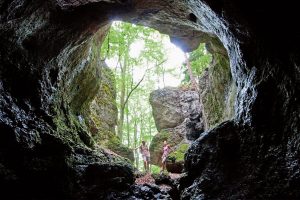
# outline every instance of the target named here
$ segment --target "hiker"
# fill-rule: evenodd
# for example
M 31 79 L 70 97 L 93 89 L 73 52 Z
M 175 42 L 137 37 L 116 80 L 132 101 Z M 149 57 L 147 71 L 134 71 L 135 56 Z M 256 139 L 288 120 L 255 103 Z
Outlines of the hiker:
M 164 141 L 163 149 L 163 153 L 161 159 L 162 157 L 162 162 L 161 169 L 160 173 L 163 173 L 166 168 L 166 160 L 170 152 L 171 148 L 169 144 L 167 144 L 167 141 Z
M 142 155 L 143 160 L 144 164 L 144 168 L 146 172 L 149 172 L 149 166 L 150 158 L 150 154 L 149 149 L 145 141 L 142 141 L 142 143 L 140 147 L 138 148 L 140 148 L 140 152 Z

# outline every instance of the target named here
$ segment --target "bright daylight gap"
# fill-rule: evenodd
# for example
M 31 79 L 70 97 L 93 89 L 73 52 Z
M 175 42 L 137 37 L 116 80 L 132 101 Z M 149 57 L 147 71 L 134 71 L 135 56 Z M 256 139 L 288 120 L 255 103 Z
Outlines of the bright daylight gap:
M 176 87 L 187 88 L 191 87 L 191 71 L 195 77 L 199 78 L 205 68 L 207 68 L 212 59 L 210 54 L 206 51 L 204 44 L 201 44 L 198 49 L 188 56 L 191 58 L 190 63 L 191 70 L 187 69 L 185 53 L 179 48 L 170 42 L 169 36 L 164 35 L 153 29 L 146 27 L 118 21 L 113 22 L 110 30 L 101 48 L 101 56 L 108 66 L 113 72 L 115 76 L 116 90 L 116 103 L 118 110 L 118 121 L 115 130 L 122 144 L 134 152 L 135 159 L 133 163 L 137 169 L 143 171 L 144 170 L 142 154 L 138 150 L 143 140 L 149 146 L 153 138 L 158 133 L 152 114 L 152 110 L 149 101 L 150 93 L 155 90 L 168 87 Z M 161 166 L 151 165 L 150 170 L 153 173 L 159 173 Z

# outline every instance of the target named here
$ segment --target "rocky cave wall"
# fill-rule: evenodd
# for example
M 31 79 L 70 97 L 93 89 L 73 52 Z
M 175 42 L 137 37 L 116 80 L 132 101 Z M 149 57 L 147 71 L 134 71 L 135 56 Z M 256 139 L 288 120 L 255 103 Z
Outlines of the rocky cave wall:
M 94 147 L 89 131 L 79 122 L 78 113 L 83 106 L 94 98 L 87 95 L 79 96 L 81 89 L 77 87 L 76 80 L 81 78 L 80 72 L 91 62 L 91 43 L 94 34 L 98 31 L 105 33 L 110 20 L 119 19 L 152 27 L 170 35 L 173 42 L 179 45 L 185 50 L 191 50 L 197 46 L 199 42 L 212 42 L 218 38 L 227 50 L 232 73 L 237 85 L 237 95 L 234 119 L 226 122 L 203 134 L 192 145 L 185 158 L 186 177 L 181 180 L 181 199 L 207 199 L 220 198 L 242 199 L 251 198 L 262 199 L 279 198 L 283 199 L 300 197 L 299 142 L 300 117 L 299 94 L 300 72 L 299 49 L 299 31 L 294 28 L 299 18 L 296 3 L 291 1 L 282 2 L 250 0 L 243 1 L 233 0 L 212 1 L 180 0 L 155 1 L 141 0 L 120 1 L 116 0 L 75 0 L 38 1 L 20 0 L 0 0 L 0 94 L 0 179 L 1 189 L 13 197 L 32 198 L 70 197 L 94 199 L 105 199 L 123 189 L 128 189 L 133 180 L 131 166 L 125 161 Z M 129 191 L 126 195 L 135 195 Z
M 236 82 L 232 76 L 230 67 L 229 60 L 226 49 L 222 45 L 222 44 L 217 41 L 213 44 L 209 41 L 206 45 L 206 49 L 212 54 L 212 61 L 209 65 L 209 67 L 205 69 L 202 75 L 199 79 L 199 91 L 202 99 L 201 104 L 202 102 L 204 108 L 203 110 L 205 118 L 207 122 L 207 129 L 211 129 L 222 122 L 233 119 L 234 117 L 236 94 L 237 96 L 237 89 Z
M 93 191 L 97 191 L 97 198 L 104 198 L 108 189 L 123 188 L 132 184 L 133 180 L 132 166 L 129 162 L 96 146 L 85 120 L 89 118 L 87 114 L 91 102 L 101 88 L 101 64 L 99 58 L 99 48 L 109 27 L 109 22 L 99 16 L 94 20 L 92 16 L 84 17 L 84 9 L 76 12 L 65 12 L 58 6 L 57 2 L 45 1 L 1 1 L 1 85 L 1 117 L 0 130 L 1 134 L 0 145 L 0 182 L 4 197 L 9 195 L 11 199 L 51 198 L 55 199 L 74 198 L 93 198 Z M 93 20 L 98 23 L 92 24 Z
M 116 93 L 115 76 L 112 70 L 106 65 L 104 61 L 99 60 L 98 64 L 98 76 L 96 80 L 97 83 L 92 84 L 99 84 L 98 90 L 94 94 L 93 100 L 88 103 L 87 106 L 82 106 L 81 111 L 83 119 L 83 123 L 85 123 L 96 145 L 100 145 L 102 148 L 106 148 L 110 150 L 119 155 L 129 159 L 133 162 L 134 158 L 133 151 L 121 143 L 121 140 L 117 136 L 115 130 L 117 123 L 118 112 L 116 100 Z M 90 73 L 90 76 L 80 76 L 85 77 L 89 80 L 93 75 L 97 73 Z M 98 53 L 98 59 L 100 58 L 99 53 L 100 45 L 95 49 Z M 90 91 L 88 88 L 86 91 Z

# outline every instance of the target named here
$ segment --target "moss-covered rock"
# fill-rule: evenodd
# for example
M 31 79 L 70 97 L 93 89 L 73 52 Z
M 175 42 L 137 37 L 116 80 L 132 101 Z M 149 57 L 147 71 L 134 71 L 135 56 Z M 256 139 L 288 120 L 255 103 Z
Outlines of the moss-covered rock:
M 115 77 L 112 71 L 107 66 L 104 62 L 100 60 L 99 53 L 99 46 L 97 41 L 97 37 L 95 37 L 92 42 L 91 50 L 92 58 L 98 58 L 93 62 L 93 66 L 84 70 L 85 75 L 80 78 L 77 83 L 85 91 L 80 95 L 79 102 L 83 103 L 82 102 L 82 97 L 81 96 L 85 96 L 86 89 L 91 93 L 87 95 L 92 97 L 92 100 L 87 99 L 80 108 L 79 112 L 84 119 L 83 124 L 86 124 L 87 128 L 96 144 L 100 145 L 105 148 L 107 148 L 120 155 L 133 161 L 134 159 L 133 155 L 133 151 L 129 149 L 121 143 L 119 138 L 115 135 L 115 127 L 117 123 L 117 118 L 118 112 L 116 104 L 116 94 Z M 75 108 L 78 102 L 74 97 L 73 104 L 73 108 L 77 109 Z
M 190 144 L 184 143 L 185 142 L 178 144 L 173 152 L 170 153 L 167 159 L 166 167 L 169 172 L 176 173 L 181 173 L 183 172 L 184 164 L 184 158 L 185 154 L 190 146 Z
M 234 106 L 236 95 L 236 86 L 235 82 L 232 77 L 230 68 L 229 61 L 226 51 L 215 51 L 216 47 L 211 44 L 206 45 L 213 55 L 213 59 L 210 67 L 206 69 L 202 75 L 199 80 L 199 84 L 202 100 L 204 106 L 204 110 L 207 121 L 208 129 L 209 129 L 224 121 L 232 119 L 234 114 Z M 218 47 L 217 49 L 222 49 L 222 47 Z
M 168 159 L 175 162 L 183 162 L 184 160 L 184 156 L 190 145 L 186 143 L 181 143 L 181 145 L 180 143 L 174 152 L 173 150 L 173 152 L 169 154 Z
M 162 130 L 154 136 L 152 140 L 149 148 L 151 157 L 151 164 L 157 165 L 160 166 L 161 164 L 161 158 L 163 151 L 163 142 L 166 141 L 172 147 L 173 151 L 177 149 L 178 144 L 182 142 L 184 139 L 184 135 L 181 135 L 178 129 L 173 129 L 169 128 L 171 129 L 164 129 Z
M 190 141 L 196 138 L 200 133 L 200 128 L 202 131 L 201 112 L 201 108 L 199 102 L 199 96 L 198 92 L 193 90 L 180 88 L 170 87 L 165 88 L 156 90 L 151 92 L 150 97 L 150 102 L 153 111 L 153 115 L 157 129 L 160 132 L 154 136 L 151 142 L 150 147 L 151 163 L 157 165 L 161 165 L 161 158 L 162 154 L 163 142 L 166 140 L 172 147 L 176 148 L 176 146 L 184 141 Z
M 132 162 L 134 162 L 134 156 L 133 151 L 121 143 L 120 139 L 115 135 L 110 138 L 110 139 L 104 146 L 118 154 L 124 157 L 129 159 Z

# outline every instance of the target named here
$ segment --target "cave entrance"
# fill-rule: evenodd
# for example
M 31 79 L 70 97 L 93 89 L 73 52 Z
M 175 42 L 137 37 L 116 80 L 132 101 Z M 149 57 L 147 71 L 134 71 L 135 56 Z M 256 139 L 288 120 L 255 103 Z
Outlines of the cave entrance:
M 170 42 L 170 38 L 154 29 L 147 27 L 119 21 L 113 22 L 101 47 L 102 75 L 101 98 L 97 99 L 96 104 L 105 104 L 103 108 L 109 116 L 109 131 L 99 133 L 109 135 L 104 137 L 96 134 L 95 137 L 99 139 L 101 144 L 119 154 L 132 160 L 134 165 L 138 169 L 143 170 L 143 161 L 142 156 L 138 151 L 142 141 L 150 145 L 152 172 L 159 173 L 163 143 L 165 139 L 173 148 L 168 158 L 167 166 L 168 170 L 179 173 L 183 167 L 184 154 L 193 140 L 199 137 L 200 133 L 212 127 L 225 119 L 224 115 L 225 109 L 231 106 L 225 103 L 230 98 L 227 91 L 231 89 L 231 76 L 228 58 L 209 51 L 210 44 L 200 43 L 197 49 L 188 54 Z M 101 142 L 106 137 L 106 143 Z
M 142 155 L 138 152 L 138 148 L 144 140 L 148 147 L 157 131 L 152 113 L 152 109 L 149 101 L 150 93 L 153 91 L 168 87 L 178 87 L 184 84 L 188 88 L 188 81 L 186 76 L 187 70 L 184 70 L 183 64 L 185 60 L 183 51 L 170 42 L 169 36 L 160 33 L 152 28 L 119 21 L 115 21 L 108 32 L 106 38 L 102 44 L 101 53 L 102 58 L 108 66 L 115 76 L 116 96 L 115 104 L 118 110 L 118 116 L 115 131 L 122 144 L 129 149 L 134 149 L 134 164 L 136 168 L 143 169 Z M 157 167 L 153 166 L 151 171 L 159 171 Z

